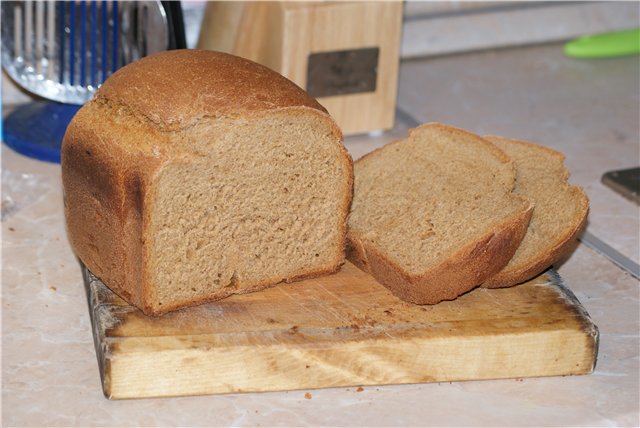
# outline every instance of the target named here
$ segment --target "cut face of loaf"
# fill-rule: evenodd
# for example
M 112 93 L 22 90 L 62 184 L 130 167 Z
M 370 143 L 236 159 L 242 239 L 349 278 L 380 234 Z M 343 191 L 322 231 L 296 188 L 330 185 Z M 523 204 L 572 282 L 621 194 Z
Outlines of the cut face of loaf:
M 490 288 L 508 287 L 528 280 L 539 274 L 561 258 L 569 250 L 574 239 L 586 222 L 589 202 L 582 188 L 568 184 L 569 173 L 564 164 L 564 155 L 554 150 L 531 143 L 492 136 L 485 137 L 513 159 L 516 167 L 515 193 L 522 195 L 534 201 L 535 207 L 526 235 L 509 263 L 498 273 L 486 281 L 482 286 Z
M 493 145 L 478 136 L 462 130 L 439 124 L 427 124 L 412 130 L 407 139 L 391 143 L 358 160 L 354 165 L 355 184 L 352 211 L 349 221 L 348 258 L 365 271 L 369 272 L 381 283 L 403 300 L 419 304 L 434 304 L 444 300 L 451 300 L 475 287 L 502 269 L 512 257 L 525 233 L 533 207 L 530 200 L 512 193 L 515 176 L 512 161 Z
M 80 260 L 112 290 L 146 314 L 158 315 L 171 310 L 306 277 L 336 271 L 344 260 L 347 218 L 352 194 L 352 162 L 341 142 L 342 134 L 322 107 L 294 84 L 260 65 L 226 54 L 185 50 L 153 55 L 120 70 L 102 86 L 95 98 L 81 109 L 68 128 L 62 151 L 62 163 L 66 218 L 69 239 Z
M 206 151 L 165 165 L 155 178 L 156 184 L 151 192 L 149 228 L 149 268 L 158 306 L 174 301 L 188 301 L 210 297 L 212 293 L 220 295 L 249 291 L 280 282 L 337 270 L 343 259 L 345 211 L 349 198 L 349 167 L 339 146 L 333 143 L 331 129 L 305 114 L 293 115 L 289 113 L 271 115 L 249 121 L 223 123 L 199 127 L 196 138 L 202 142 L 215 135 Z

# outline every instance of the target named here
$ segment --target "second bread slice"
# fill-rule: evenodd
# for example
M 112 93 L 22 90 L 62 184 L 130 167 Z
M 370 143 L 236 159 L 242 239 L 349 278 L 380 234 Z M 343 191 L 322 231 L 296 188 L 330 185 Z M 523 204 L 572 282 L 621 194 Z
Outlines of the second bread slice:
M 456 128 L 434 123 L 423 125 L 411 131 L 408 138 L 388 144 L 357 161 L 354 167 L 355 183 L 353 205 L 349 221 L 348 244 L 348 258 L 362 269 L 372 274 L 378 281 L 403 300 L 419 304 L 431 304 L 453 299 L 477 286 L 502 269 L 512 257 L 526 232 L 533 206 L 529 200 L 513 193 L 515 170 L 511 159 L 489 142 L 476 135 Z
M 515 192 L 533 200 L 535 207 L 527 233 L 511 261 L 497 274 L 487 280 L 482 287 L 491 288 L 509 287 L 526 281 L 539 274 L 561 258 L 570 250 L 575 237 L 581 230 L 586 222 L 589 203 L 587 197 L 582 189 L 568 183 L 569 172 L 564 165 L 564 155 L 552 149 L 531 143 L 494 136 L 485 137 L 512 158 L 516 166 L 516 175 Z

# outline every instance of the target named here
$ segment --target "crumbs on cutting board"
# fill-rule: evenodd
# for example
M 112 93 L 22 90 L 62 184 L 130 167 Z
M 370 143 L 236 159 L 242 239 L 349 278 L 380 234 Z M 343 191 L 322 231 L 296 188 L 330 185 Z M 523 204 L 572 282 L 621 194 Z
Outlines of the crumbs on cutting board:
M 371 318 L 368 314 L 363 317 L 352 317 L 351 320 L 353 323 L 351 327 L 355 329 L 360 327 L 367 326 L 373 327 L 377 325 L 378 323 L 375 319 Z
M 308 392 L 304 394 L 304 398 L 306 399 L 310 399 L 312 398 L 312 394 Z
M 288 334 L 294 334 L 298 333 L 299 327 L 295 325 L 288 330 Z

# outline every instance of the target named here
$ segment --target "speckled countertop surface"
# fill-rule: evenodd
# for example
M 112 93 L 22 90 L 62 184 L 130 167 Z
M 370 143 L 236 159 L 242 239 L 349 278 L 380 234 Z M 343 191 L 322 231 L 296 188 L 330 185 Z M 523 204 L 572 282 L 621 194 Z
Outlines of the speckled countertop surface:
M 62 196 L 59 166 L 27 159 L 2 145 L 3 216 L 2 223 L 2 426 L 13 426 L 513 426 L 639 426 L 639 330 L 640 310 L 638 281 L 602 255 L 581 243 L 558 270 L 600 329 L 600 352 L 595 372 L 587 376 L 369 387 L 361 391 L 351 388 L 123 401 L 107 401 L 102 394 L 85 295 L 78 265 L 66 241 L 62 213 Z M 346 146 L 356 158 L 389 140 L 403 136 L 413 122 L 440 121 L 484 134 L 489 133 L 536 141 L 565 152 L 574 183 L 583 186 L 592 202 L 588 231 L 635 263 L 639 261 L 639 207 L 599 183 L 604 171 L 637 166 L 640 161 L 639 57 L 584 61 L 564 58 L 560 44 L 407 61 L 401 65 L 398 106 L 403 111 L 395 129 L 380 136 L 347 137 Z M 12 209 L 5 210 L 6 197 L 12 197 Z

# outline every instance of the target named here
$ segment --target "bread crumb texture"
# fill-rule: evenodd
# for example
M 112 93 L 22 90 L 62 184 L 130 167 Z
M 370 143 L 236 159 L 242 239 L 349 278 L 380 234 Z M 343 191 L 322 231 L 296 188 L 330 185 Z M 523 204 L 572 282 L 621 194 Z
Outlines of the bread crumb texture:
M 199 299 L 216 292 L 229 293 L 303 276 L 311 272 L 336 270 L 344 242 L 345 202 L 349 172 L 338 145 L 330 144 L 332 137 L 321 122 L 315 124 L 312 117 L 287 114 L 272 114 L 267 117 L 202 124 L 191 129 L 188 137 L 198 144 L 198 151 L 187 158 L 166 165 L 157 175 L 152 198 L 149 228 L 150 246 L 150 266 L 158 302 Z

